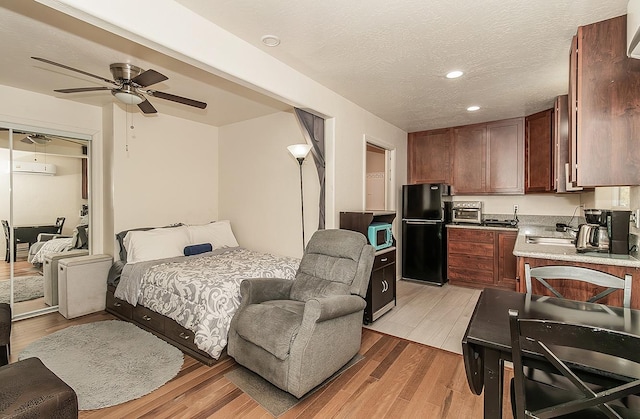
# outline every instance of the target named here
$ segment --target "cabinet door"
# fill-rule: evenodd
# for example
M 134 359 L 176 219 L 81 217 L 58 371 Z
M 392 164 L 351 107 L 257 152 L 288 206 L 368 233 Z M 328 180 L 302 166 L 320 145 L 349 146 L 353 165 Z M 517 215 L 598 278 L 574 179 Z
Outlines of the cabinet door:
M 487 131 L 485 125 L 473 125 L 469 126 L 459 127 L 454 129 L 453 169 L 452 184 L 455 193 L 484 193 L 486 189 L 486 143 Z
M 528 116 L 525 121 L 525 192 L 549 192 L 553 190 L 552 173 L 552 132 L 553 108 Z
M 568 121 L 569 125 L 568 136 L 568 151 L 569 173 L 569 182 L 575 185 L 577 181 L 577 156 L 576 152 L 577 148 L 577 109 L 578 93 L 577 88 L 578 66 L 578 36 L 573 36 L 570 52 L 569 73 L 568 111 Z M 580 33 L 580 27 L 577 32 Z
M 569 154 L 568 133 L 569 129 L 568 116 L 569 112 L 568 105 L 568 95 L 557 96 L 554 104 L 553 143 L 553 147 L 552 151 L 553 157 L 553 188 L 557 193 L 567 192 L 567 177 L 565 171 L 565 166 L 569 161 Z
M 517 266 L 517 257 L 513 255 L 513 251 L 517 237 L 517 233 L 505 232 L 501 232 L 497 234 L 498 246 L 498 265 L 497 276 L 495 285 L 499 287 L 515 290 L 516 286 Z
M 638 147 L 638 137 L 640 133 L 640 103 L 637 98 L 640 91 L 640 60 L 629 58 L 626 54 L 626 15 L 581 27 L 578 33 L 577 126 L 577 182 L 580 187 L 599 186 L 638 185 L 640 181 L 640 147 Z
M 450 183 L 450 161 L 451 129 L 441 129 L 437 130 L 410 133 L 408 137 L 408 183 L 412 184 L 419 183 Z
M 522 117 L 509 120 L 499 121 L 487 124 L 486 134 L 487 142 L 487 170 L 486 177 L 488 181 L 486 191 L 493 193 L 518 194 L 524 193 L 524 121 Z

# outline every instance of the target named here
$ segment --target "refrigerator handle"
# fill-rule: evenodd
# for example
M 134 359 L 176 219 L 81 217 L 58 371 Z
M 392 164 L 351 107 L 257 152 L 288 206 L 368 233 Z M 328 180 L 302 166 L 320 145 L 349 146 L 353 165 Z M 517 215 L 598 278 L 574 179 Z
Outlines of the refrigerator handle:
M 427 224 L 430 225 L 434 225 L 440 223 L 442 223 L 442 221 L 438 220 L 403 220 L 404 223 L 408 224 L 419 225 L 423 225 Z

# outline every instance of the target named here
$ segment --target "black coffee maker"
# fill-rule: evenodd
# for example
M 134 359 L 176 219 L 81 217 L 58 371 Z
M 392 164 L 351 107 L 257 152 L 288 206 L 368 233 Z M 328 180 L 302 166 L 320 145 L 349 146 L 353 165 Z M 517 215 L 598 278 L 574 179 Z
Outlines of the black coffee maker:
M 607 226 L 610 242 L 610 253 L 615 254 L 629 254 L 629 227 L 631 211 L 625 211 L 613 210 L 611 211 L 607 211 Z

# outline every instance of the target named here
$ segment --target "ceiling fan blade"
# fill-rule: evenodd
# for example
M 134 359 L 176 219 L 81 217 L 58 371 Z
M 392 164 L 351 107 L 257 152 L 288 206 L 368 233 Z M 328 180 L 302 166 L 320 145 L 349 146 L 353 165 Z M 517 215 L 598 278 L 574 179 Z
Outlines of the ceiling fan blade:
M 157 98 L 159 98 L 172 101 L 190 106 L 196 107 L 201 109 L 205 109 L 207 105 L 206 103 L 187 98 L 182 97 L 158 91 L 149 90 L 145 92 Z
M 72 93 L 85 92 L 94 91 L 111 90 L 111 88 L 105 87 L 89 87 L 85 88 L 80 88 L 60 89 L 54 90 L 55 92 L 62 93 Z
M 146 114 L 150 114 L 157 113 L 157 111 L 153 105 L 147 100 L 144 101 L 138 104 L 138 106 L 142 112 Z
M 61 64 L 43 58 L 35 57 L 30 57 L 33 59 L 49 64 L 80 73 L 100 80 L 114 85 L 118 86 L 118 83 L 110 79 L 105 78 L 82 70 L 77 69 Z
M 166 80 L 169 78 L 164 75 L 154 70 L 150 69 L 145 71 L 132 79 L 131 81 L 142 87 L 149 86 Z

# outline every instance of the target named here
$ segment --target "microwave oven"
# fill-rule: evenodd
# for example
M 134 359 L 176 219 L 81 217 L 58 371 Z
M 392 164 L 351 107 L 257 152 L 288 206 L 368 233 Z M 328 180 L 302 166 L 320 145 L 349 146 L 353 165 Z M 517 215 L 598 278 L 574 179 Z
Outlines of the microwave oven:
M 391 223 L 375 222 L 369 225 L 368 230 L 368 237 L 369 243 L 373 246 L 375 250 L 379 250 L 387 248 L 392 246 L 393 242 L 392 229 Z

